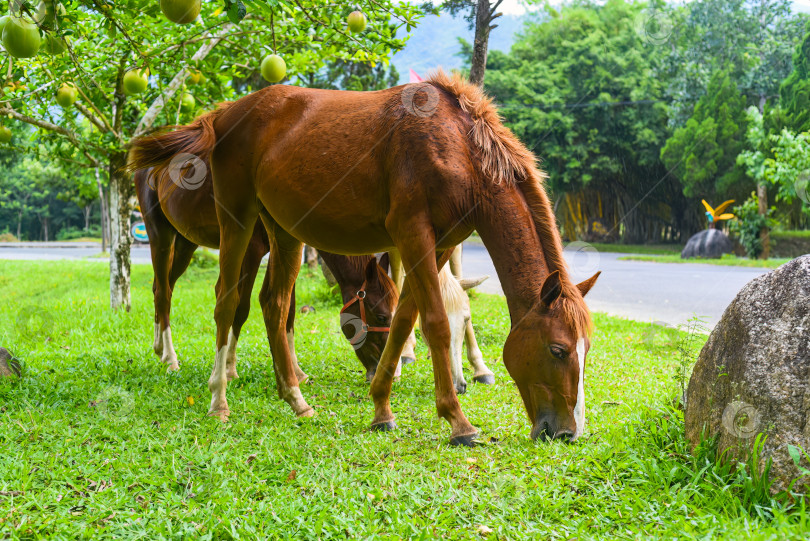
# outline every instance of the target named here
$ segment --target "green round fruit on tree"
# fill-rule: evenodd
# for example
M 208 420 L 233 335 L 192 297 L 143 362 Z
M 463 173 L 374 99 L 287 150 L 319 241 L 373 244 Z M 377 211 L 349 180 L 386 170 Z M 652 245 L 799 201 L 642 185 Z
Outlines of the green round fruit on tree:
M 4 29 L 7 22 L 10 18 L 9 14 L 4 16 L 0 17 L 0 37 L 2 36 L 2 32 Z
M 271 54 L 264 57 L 261 64 L 261 74 L 264 79 L 271 83 L 276 83 L 284 79 L 286 75 L 286 63 L 278 54 Z
M 41 40 L 38 27 L 33 23 L 22 18 L 12 16 L 6 21 L 2 36 L 2 42 L 4 47 L 9 54 L 17 58 L 27 58 L 35 56 L 39 49 L 41 44 Z
M 67 108 L 71 106 L 76 102 L 78 95 L 78 91 L 72 83 L 63 83 L 57 91 L 56 98 L 57 103 L 63 108 Z
M 165 16 L 171 21 L 178 24 L 187 24 L 196 20 L 200 14 L 201 8 L 201 0 L 160 0 L 160 7 Z
M 126 72 L 123 79 L 123 85 L 125 94 L 130 95 L 134 95 L 139 94 L 146 90 L 148 83 L 147 73 L 146 70 L 131 70 Z
M 354 33 L 358 33 L 362 32 L 366 29 L 367 23 L 365 15 L 359 11 L 355 11 L 350 13 L 347 19 L 349 29 Z
M 57 11 L 60 17 L 66 15 L 65 7 L 60 3 L 56 3 L 52 0 L 43 0 L 38 6 L 37 12 L 34 16 L 34 19 L 38 24 L 48 26 L 55 21 Z
M 48 54 L 56 56 L 62 54 L 66 49 L 66 38 L 60 38 L 50 34 L 46 34 L 41 46 L 41 50 Z
M 181 98 L 181 112 L 190 112 L 194 110 L 196 103 L 194 98 L 192 94 L 188 93 L 184 93 Z
M 10 129 L 4 126 L 0 126 L 0 143 L 9 143 L 12 137 L 12 133 Z

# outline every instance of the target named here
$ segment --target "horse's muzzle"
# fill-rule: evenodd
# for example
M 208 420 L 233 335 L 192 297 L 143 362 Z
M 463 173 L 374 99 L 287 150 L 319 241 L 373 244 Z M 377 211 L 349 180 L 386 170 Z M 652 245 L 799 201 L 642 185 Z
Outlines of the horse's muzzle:
M 531 431 L 531 438 L 536 441 L 539 437 L 542 442 L 549 440 L 559 440 L 569 444 L 575 440 L 575 434 L 573 430 L 563 427 L 559 427 L 557 420 L 556 415 L 552 413 L 544 413 L 539 413 Z

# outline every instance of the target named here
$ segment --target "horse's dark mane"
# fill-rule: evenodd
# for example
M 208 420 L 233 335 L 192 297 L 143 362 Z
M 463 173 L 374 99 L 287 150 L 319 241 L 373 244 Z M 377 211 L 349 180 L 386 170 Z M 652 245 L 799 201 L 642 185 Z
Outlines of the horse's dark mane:
M 459 108 L 468 114 L 472 120 L 472 127 L 469 133 L 470 140 L 481 153 L 481 176 L 496 183 L 505 182 L 518 188 L 523 195 L 531 212 L 549 272 L 560 271 L 563 293 L 561 298 L 556 304 L 553 310 L 562 312 L 564 319 L 582 336 L 589 334 L 592 328 L 590 313 L 579 290 L 569 277 L 555 217 L 543 185 L 547 175 L 537 167 L 535 157 L 502 122 L 495 106 L 479 87 L 470 83 L 457 74 L 451 76 L 440 70 L 428 78 L 427 82 L 445 91 L 457 99 Z

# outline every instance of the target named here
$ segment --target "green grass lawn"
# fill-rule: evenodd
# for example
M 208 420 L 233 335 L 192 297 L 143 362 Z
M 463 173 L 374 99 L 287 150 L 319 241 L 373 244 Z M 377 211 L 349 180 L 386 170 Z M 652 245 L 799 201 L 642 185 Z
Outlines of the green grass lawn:
M 706 337 L 651 332 L 651 326 L 597 314 L 586 378 L 588 423 L 584 437 L 574 444 L 532 442 L 522 403 L 499 357 L 510 324 L 502 297 L 474 294 L 473 315 L 482 350 L 498 381 L 494 386 L 471 385 L 460 403 L 487 443 L 471 449 L 449 447 L 449 426 L 435 415 L 431 372 L 421 345 L 418 363 L 407 366 L 391 397 L 400 429 L 390 433 L 371 433 L 368 427 L 374 412 L 360 364 L 338 330 L 339 303 L 318 275 L 299 279 L 298 302 L 314 305 L 315 313 L 298 315 L 297 350 L 302 365 L 312 378 L 302 391 L 318 414 L 314 419 L 296 419 L 276 394 L 262 322 L 256 305 L 239 344 L 239 379 L 229 386 L 230 422 L 226 424 L 205 416 L 210 398 L 206 385 L 214 355 L 213 290 L 217 270 L 192 270 L 178 282 L 174 299 L 173 336 L 183 369 L 168 375 L 151 351 L 153 327 L 150 267 L 133 268 L 132 313 L 109 311 L 107 266 L 97 262 L 4 262 L 0 262 L 0 342 L 23 360 L 24 379 L 0 384 L 0 538 L 194 538 L 421 538 L 474 539 L 486 534 L 499 539 L 733 538 L 782 538 L 803 536 L 810 519 L 804 510 L 770 499 L 744 465 L 714 466 L 705 449 L 693 454 L 684 439 L 682 414 L 671 406 L 680 389 L 679 377 Z
M 683 247 L 679 245 L 663 244 L 640 245 L 605 243 L 589 243 L 593 248 L 600 252 L 611 253 L 622 253 L 652 255 L 679 255 Z
M 713 259 L 695 258 L 683 259 L 678 255 L 632 255 L 618 258 L 622 260 L 645 261 L 663 263 L 695 263 L 725 266 L 736 266 L 756 268 L 765 268 L 774 269 L 791 260 L 787 258 L 772 258 L 767 260 L 751 259 L 727 255 L 719 259 Z

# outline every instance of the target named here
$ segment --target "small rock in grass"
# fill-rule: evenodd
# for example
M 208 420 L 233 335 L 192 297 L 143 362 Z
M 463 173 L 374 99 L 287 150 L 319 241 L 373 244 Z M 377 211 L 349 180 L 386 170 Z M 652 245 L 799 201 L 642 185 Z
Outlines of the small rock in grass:
M 21 365 L 6 348 L 0 348 L 0 378 L 19 378 L 21 375 Z

